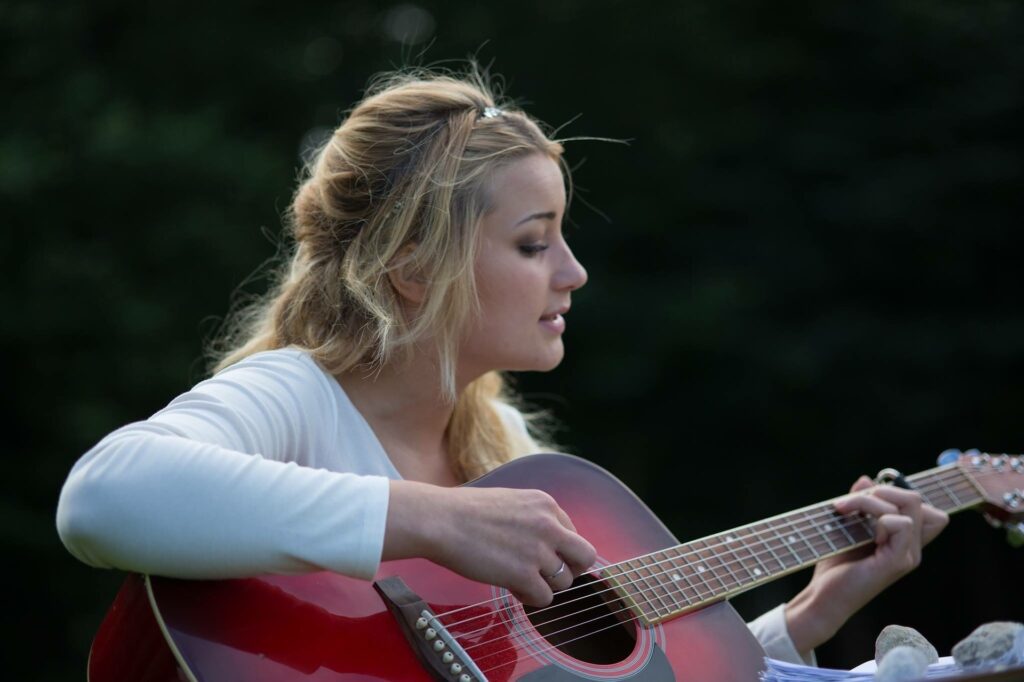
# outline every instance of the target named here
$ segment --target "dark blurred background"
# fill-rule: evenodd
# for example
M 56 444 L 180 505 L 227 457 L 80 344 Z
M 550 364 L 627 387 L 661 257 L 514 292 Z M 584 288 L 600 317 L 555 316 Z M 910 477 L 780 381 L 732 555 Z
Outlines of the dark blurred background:
M 943 448 L 1024 451 L 1024 326 L 1020 251 L 1012 245 L 1024 208 L 1024 3 L 999 0 L 868 0 L 854 4 L 765 0 L 448 2 L 162 3 L 46 3 L 11 0 L 0 6 L 2 267 L 4 471 L 0 521 L 7 573 L 3 640 L 13 648 L 3 667 L 8 679 L 81 680 L 92 635 L 121 578 L 77 563 L 59 544 L 52 521 L 60 484 L 76 457 L 118 424 L 146 417 L 204 375 L 203 348 L 237 294 L 263 290 L 257 267 L 273 254 L 303 151 L 322 139 L 380 69 L 476 56 L 505 77 L 507 92 L 562 133 L 630 139 L 629 145 L 577 141 L 567 147 L 578 189 L 571 240 L 592 279 L 573 301 L 564 366 L 552 374 L 522 376 L 519 385 L 537 405 L 552 409 L 562 420 L 561 442 L 618 474 L 685 540 L 839 495 L 860 475 L 891 465 L 908 472 L 929 468 Z M 918 627 L 944 654 L 976 625 L 995 619 L 1024 620 L 1023 556 L 973 513 L 960 515 L 926 553 L 923 565 L 857 616 L 818 654 L 822 665 L 849 667 L 872 657 L 874 636 L 889 622 Z M 734 602 L 748 618 L 794 594 L 809 577 L 804 572 L 744 595 Z

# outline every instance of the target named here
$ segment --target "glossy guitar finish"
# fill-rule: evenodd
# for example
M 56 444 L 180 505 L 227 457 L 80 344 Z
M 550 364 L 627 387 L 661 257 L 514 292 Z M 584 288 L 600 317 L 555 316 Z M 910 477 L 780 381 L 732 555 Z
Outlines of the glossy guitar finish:
M 229 581 L 185 581 L 157 578 L 135 576 L 129 577 L 95 639 L 89 663 L 90 682 L 176 682 L 180 680 L 269 682 L 432 679 L 414 654 L 398 624 L 370 583 L 327 572 L 297 576 L 275 576 Z M 593 663 L 581 660 L 552 647 L 526 618 L 521 607 L 496 588 L 467 580 L 423 559 L 382 563 L 377 579 L 397 575 L 438 614 L 478 604 L 443 621 L 490 681 L 632 680 L 706 682 L 751 682 L 763 666 L 763 650 L 726 600 L 655 625 L 643 627 L 634 621 L 612 627 L 623 647 L 610 662 L 606 639 L 595 650 L 578 652 Z M 678 544 L 674 537 L 633 493 L 604 470 L 582 459 L 563 455 L 537 455 L 518 459 L 466 485 L 485 487 L 539 488 L 551 494 L 572 518 L 577 530 L 597 548 L 600 564 L 613 564 Z

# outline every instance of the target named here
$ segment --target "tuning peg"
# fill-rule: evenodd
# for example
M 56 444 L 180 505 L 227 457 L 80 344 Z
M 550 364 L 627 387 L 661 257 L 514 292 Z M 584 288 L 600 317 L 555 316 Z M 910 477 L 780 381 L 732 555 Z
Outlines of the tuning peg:
M 1007 528 L 1007 541 L 1012 547 L 1017 548 L 1024 546 L 1024 522 L 1010 525 Z
M 940 466 L 955 463 L 959 458 L 962 453 L 959 449 L 946 449 L 937 457 L 937 464 Z
M 941 452 L 937 459 L 937 465 L 942 466 L 948 464 L 955 463 L 962 455 L 969 456 L 978 456 L 982 453 L 976 448 L 971 448 L 965 451 L 963 451 L 953 448 L 955 449 L 948 449 Z

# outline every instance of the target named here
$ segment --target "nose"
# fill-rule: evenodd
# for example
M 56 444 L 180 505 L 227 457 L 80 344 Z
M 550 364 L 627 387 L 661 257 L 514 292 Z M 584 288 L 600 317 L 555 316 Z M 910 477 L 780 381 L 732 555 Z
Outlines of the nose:
M 577 259 L 570 248 L 566 244 L 565 249 L 565 256 L 555 278 L 554 285 L 557 290 L 573 291 L 582 287 L 586 283 L 588 278 L 587 271 Z

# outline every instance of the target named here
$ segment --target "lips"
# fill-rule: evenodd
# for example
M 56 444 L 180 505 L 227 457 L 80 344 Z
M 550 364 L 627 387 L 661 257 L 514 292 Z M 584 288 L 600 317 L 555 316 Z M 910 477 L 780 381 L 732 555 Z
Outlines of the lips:
M 563 315 L 569 311 L 569 306 L 567 305 L 545 314 L 539 319 L 542 321 L 552 321 L 558 318 Z

